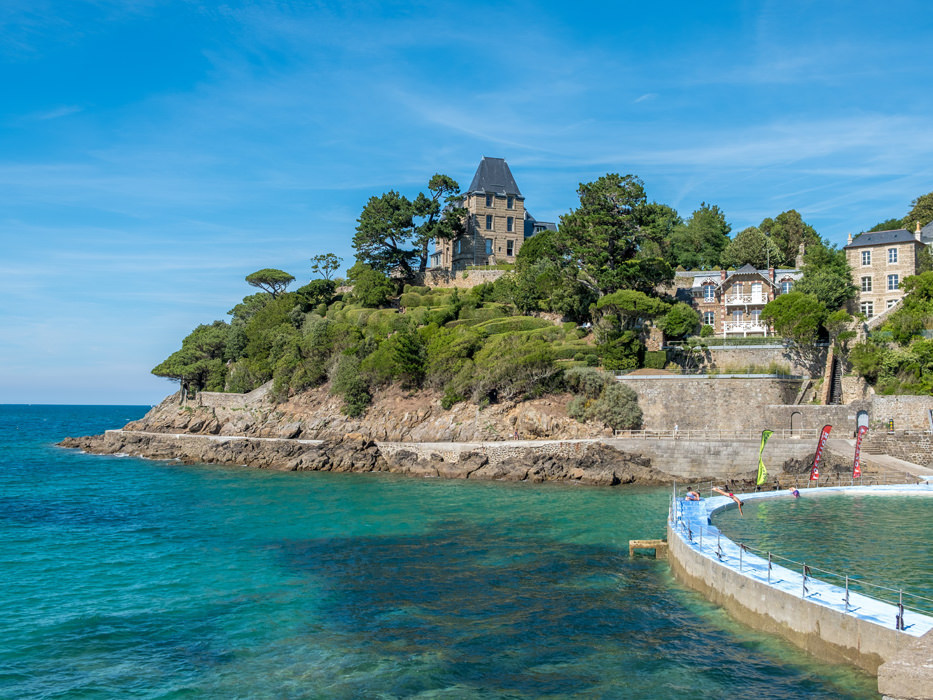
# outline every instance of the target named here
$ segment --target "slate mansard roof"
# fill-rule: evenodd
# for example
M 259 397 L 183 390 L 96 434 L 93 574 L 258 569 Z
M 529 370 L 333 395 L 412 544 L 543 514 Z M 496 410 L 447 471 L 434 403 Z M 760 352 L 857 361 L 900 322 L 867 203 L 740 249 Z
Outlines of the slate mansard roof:
M 504 158 L 483 157 L 478 167 L 467 192 L 472 193 L 495 194 L 502 196 L 511 195 L 518 197 L 523 197 Z
M 895 229 L 897 230 L 882 231 L 862 233 L 857 236 L 853 237 L 852 242 L 847 244 L 843 249 L 862 247 L 876 245 L 880 245 L 900 243 L 917 242 L 914 234 L 904 229 Z

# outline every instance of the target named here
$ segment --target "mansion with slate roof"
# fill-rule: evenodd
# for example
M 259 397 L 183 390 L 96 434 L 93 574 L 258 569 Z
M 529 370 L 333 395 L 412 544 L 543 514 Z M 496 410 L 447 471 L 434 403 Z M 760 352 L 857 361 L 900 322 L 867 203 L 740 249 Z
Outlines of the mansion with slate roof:
M 488 266 L 500 263 L 514 263 L 523 241 L 541 230 L 556 230 L 555 223 L 538 221 L 525 209 L 525 201 L 505 160 L 501 158 L 483 157 L 461 204 L 468 211 L 464 234 L 450 241 L 436 241 L 435 251 L 431 256 L 431 267 L 456 273 L 472 266 Z
M 687 303 L 700 312 L 702 324 L 711 326 L 716 336 L 748 337 L 769 336 L 774 333 L 769 325 L 760 318 L 763 307 L 778 295 L 788 293 L 802 276 L 800 269 L 759 269 L 748 264 L 737 270 L 677 271 L 672 289 L 666 290 L 679 300 Z M 802 263 L 798 255 L 797 264 L 799 268 Z
M 855 309 L 870 319 L 883 313 L 897 304 L 903 296 L 899 286 L 906 277 L 916 274 L 919 253 L 925 245 L 933 245 L 933 222 L 921 229 L 918 222 L 915 232 L 911 233 L 905 229 L 862 233 L 854 237 L 850 235 L 844 248 L 847 261 L 852 270 L 853 281 L 860 290 Z

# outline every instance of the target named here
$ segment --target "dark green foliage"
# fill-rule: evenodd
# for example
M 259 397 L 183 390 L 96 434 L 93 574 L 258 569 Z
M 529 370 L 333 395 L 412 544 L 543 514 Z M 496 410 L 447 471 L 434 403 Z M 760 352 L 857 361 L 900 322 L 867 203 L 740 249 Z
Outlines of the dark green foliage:
M 817 340 L 820 327 L 827 316 L 826 307 L 813 295 L 803 293 L 799 291 L 794 291 L 781 295 L 767 304 L 762 310 L 761 318 L 771 323 L 779 335 L 792 340 L 802 345 L 808 345 L 813 343 Z
M 356 354 L 347 352 L 340 356 L 331 373 L 331 393 L 338 395 L 342 395 L 344 400 L 343 412 L 350 417 L 357 417 L 362 415 L 370 403 L 372 398 L 369 390 L 369 386 L 361 371 L 361 360 Z
M 646 368 L 659 369 L 663 369 L 667 363 L 667 352 L 662 350 L 660 351 L 646 351 L 644 354 L 644 365 Z
M 194 329 L 182 342 L 182 347 L 153 369 L 152 373 L 159 376 L 180 381 L 183 386 L 189 386 L 197 390 L 223 391 L 225 382 L 226 366 L 223 360 L 231 326 L 222 321 L 216 321 L 212 324 L 203 324 Z
M 327 253 L 314 256 L 311 259 L 311 271 L 327 281 L 331 281 L 333 273 L 338 270 L 343 259 L 332 253 Z
M 902 345 L 908 344 L 925 330 L 933 328 L 933 270 L 904 278 L 900 288 L 906 292 L 898 309 L 892 312 L 883 327 L 885 331 L 890 331 L 894 340 Z
M 871 340 L 857 344 L 850 351 L 848 359 L 854 370 L 875 385 L 876 391 L 883 394 L 902 393 L 900 394 L 933 395 L 933 341 L 915 337 L 907 347 L 891 347 Z
M 587 399 L 595 399 L 599 397 L 605 387 L 614 381 L 612 375 L 594 368 L 584 367 L 578 367 L 565 370 L 563 378 L 565 387 L 569 391 L 582 396 Z
M 670 240 L 670 255 L 674 265 L 689 269 L 713 269 L 719 265 L 722 252 L 730 242 L 728 236 L 732 228 L 726 221 L 724 213 L 716 206 L 703 202 L 684 224 L 674 227 Z
M 823 243 L 814 228 L 803 221 L 801 215 L 795 209 L 783 212 L 773 219 L 769 218 L 764 219 L 759 226 L 760 231 L 769 236 L 780 252 L 781 260 L 771 262 L 776 265 L 792 266 L 799 251 L 799 247 L 802 242 L 807 250 L 812 246 L 818 246 Z
M 579 395 L 569 402 L 567 409 L 570 416 L 582 422 L 597 420 L 616 430 L 633 429 L 640 428 L 642 421 L 642 412 L 638 405 L 637 395 L 632 389 L 616 382 L 610 381 L 602 386 L 598 396 L 594 397 L 592 393 Z
M 644 345 L 637 333 L 632 331 L 608 333 L 604 343 L 600 344 L 599 348 L 602 358 L 602 364 L 608 371 L 623 371 L 635 369 L 641 365 L 644 349 Z
M 711 325 L 705 324 L 701 329 L 700 336 L 703 338 L 712 337 L 715 333 L 715 328 Z
M 840 309 L 857 296 L 858 290 L 852 281 L 851 270 L 842 251 L 821 243 L 807 248 L 804 257 L 803 278 L 797 282 L 794 288 L 797 291 L 815 296 L 829 311 Z
M 523 243 L 516 257 L 515 268 L 517 273 L 544 261 L 556 261 L 560 255 L 558 244 L 556 240 L 557 232 L 547 230 L 536 234 Z
M 771 238 L 763 233 L 756 227 L 749 227 L 741 231 L 730 241 L 721 254 L 720 263 L 724 269 L 736 269 L 750 263 L 757 269 L 767 269 L 769 265 L 781 262 L 783 255 Z
M 700 314 L 689 305 L 683 302 L 676 302 L 665 315 L 658 319 L 657 326 L 670 338 L 677 339 L 696 333 L 700 323 Z
M 316 279 L 297 289 L 295 293 L 304 312 L 324 304 L 326 310 L 326 305 L 330 304 L 333 299 L 336 286 L 334 280 L 324 279 Z
M 868 232 L 887 231 L 896 230 L 902 228 L 902 221 L 899 219 L 891 218 L 877 224 L 868 230 Z
M 394 285 L 383 272 L 359 261 L 348 272 L 348 279 L 353 286 L 353 298 L 364 307 L 377 308 L 385 306 L 388 302 L 389 297 L 394 294 Z
M 247 275 L 245 279 L 249 285 L 262 289 L 268 293 L 274 298 L 279 296 L 295 278 L 291 275 L 281 270 L 269 268 L 266 268 Z
M 933 192 L 918 197 L 912 201 L 910 210 L 902 221 L 902 227 L 910 231 L 914 231 L 917 223 L 922 227 L 933 221 Z
M 465 212 L 460 206 L 459 185 L 448 176 L 435 174 L 428 183 L 429 195 L 420 192 L 413 201 L 395 191 L 388 192 L 379 197 L 371 197 L 361 213 L 353 241 L 358 260 L 385 274 L 399 270 L 407 280 L 412 278 L 415 264 L 422 273 L 426 268 L 430 243 L 435 240 L 452 238 L 462 232 Z
M 651 289 L 659 282 L 673 280 L 673 272 L 664 260 L 650 259 L 636 259 L 639 249 L 658 231 L 644 224 L 650 217 L 642 181 L 633 175 L 608 174 L 593 182 L 581 184 L 578 189 L 580 207 L 561 217 L 559 233 L 554 237 L 561 257 L 580 272 L 590 287 L 602 294 L 626 288 Z

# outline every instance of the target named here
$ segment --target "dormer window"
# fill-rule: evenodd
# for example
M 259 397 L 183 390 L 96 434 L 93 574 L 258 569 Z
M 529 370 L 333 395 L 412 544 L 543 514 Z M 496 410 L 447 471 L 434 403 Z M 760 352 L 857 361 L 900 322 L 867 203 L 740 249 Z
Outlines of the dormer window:
M 715 286 L 711 284 L 707 284 L 703 286 L 704 296 L 704 301 L 710 302 L 715 300 Z
M 793 281 L 789 280 L 781 281 L 780 289 L 782 294 L 786 294 L 790 292 L 793 286 Z

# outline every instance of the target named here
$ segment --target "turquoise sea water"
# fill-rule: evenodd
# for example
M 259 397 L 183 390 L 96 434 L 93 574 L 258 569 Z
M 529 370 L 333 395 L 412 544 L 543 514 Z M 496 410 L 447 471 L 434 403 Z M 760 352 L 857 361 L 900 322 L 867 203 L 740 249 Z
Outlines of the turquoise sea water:
M 782 498 L 750 501 L 743 507 L 744 518 L 733 507 L 715 515 L 713 521 L 724 535 L 737 542 L 824 570 L 813 574 L 833 584 L 844 585 L 841 576 L 850 575 L 850 587 L 873 597 L 897 603 L 899 589 L 919 597 L 905 596 L 904 604 L 933 615 L 933 541 L 929 538 L 933 527 L 933 497 L 882 495 L 812 495 L 802 488 L 800 499 Z M 877 588 L 866 583 L 886 587 Z
M 672 580 L 665 562 L 627 557 L 627 540 L 663 534 L 667 491 L 416 479 L 383 475 L 289 473 L 86 455 L 52 446 L 62 436 L 95 433 L 143 415 L 144 407 L 54 407 L 0 406 L 0 621 L 0 698 L 157 698 L 564 698 L 874 698 L 876 680 L 848 668 L 820 664 L 780 641 L 744 628 Z

